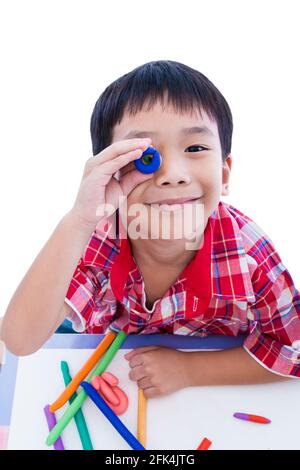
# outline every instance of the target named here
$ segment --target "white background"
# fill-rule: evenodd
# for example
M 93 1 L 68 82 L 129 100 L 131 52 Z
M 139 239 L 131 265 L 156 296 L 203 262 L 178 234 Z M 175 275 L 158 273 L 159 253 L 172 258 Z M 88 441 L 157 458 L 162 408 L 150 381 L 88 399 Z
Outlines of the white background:
M 238 208 L 260 225 L 271 238 L 296 284 L 300 288 L 299 219 L 299 110 L 300 106 L 299 39 L 299 2 L 290 0 L 212 1 L 189 0 L 178 2 L 173 0 L 129 1 L 17 1 L 0 2 L 1 84 L 0 88 L 1 224 L 0 317 L 4 314 L 9 301 L 20 281 L 64 214 L 71 208 L 76 196 L 85 162 L 92 155 L 89 126 L 93 106 L 101 93 L 111 82 L 139 65 L 154 60 L 167 59 L 182 62 L 202 72 L 217 86 L 228 102 L 233 113 L 234 127 L 232 152 L 233 160 L 230 185 L 230 195 L 222 199 Z

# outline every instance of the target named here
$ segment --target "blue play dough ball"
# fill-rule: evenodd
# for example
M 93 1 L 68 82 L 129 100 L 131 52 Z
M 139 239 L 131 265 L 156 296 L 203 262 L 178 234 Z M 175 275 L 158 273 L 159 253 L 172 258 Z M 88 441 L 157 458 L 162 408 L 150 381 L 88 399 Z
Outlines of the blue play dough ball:
M 152 173 L 158 170 L 161 164 L 161 157 L 159 152 L 153 147 L 148 147 L 143 153 L 139 159 L 133 161 L 137 170 L 143 173 L 147 174 Z

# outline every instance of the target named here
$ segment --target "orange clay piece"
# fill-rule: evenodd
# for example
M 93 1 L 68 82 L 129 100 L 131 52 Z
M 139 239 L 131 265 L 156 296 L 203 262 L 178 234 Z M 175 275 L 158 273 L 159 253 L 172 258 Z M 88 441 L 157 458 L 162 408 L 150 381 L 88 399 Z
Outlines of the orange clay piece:
M 124 391 L 118 387 L 115 388 L 115 393 L 117 394 L 120 401 L 120 404 L 116 406 L 113 406 L 112 408 L 116 415 L 120 415 L 124 413 L 127 410 L 128 406 L 128 398 Z
M 115 338 L 116 333 L 109 331 L 110 332 L 106 335 L 85 364 L 73 378 L 69 384 L 64 390 L 54 403 L 51 404 L 49 409 L 53 413 L 62 407 L 69 399 L 77 389 L 79 386 L 81 381 L 83 381 L 88 374 L 94 367 L 101 357 L 106 351 Z
M 93 377 L 93 378 L 91 382 L 94 387 L 98 392 L 98 393 L 101 392 L 101 395 L 106 401 L 115 406 L 120 404 L 120 401 L 118 397 L 114 391 L 114 387 L 112 387 L 100 376 L 96 376 L 98 377 Z
M 92 378 L 91 382 L 93 386 L 111 409 L 112 409 L 117 416 L 125 412 L 128 407 L 128 398 L 124 391 L 119 387 L 115 385 L 110 385 L 113 383 L 119 383 L 119 380 L 112 374 L 108 372 L 105 372 L 99 376 L 96 376 Z
M 106 371 L 102 373 L 101 376 L 109 385 L 113 386 L 117 386 L 119 383 L 119 379 L 111 373 Z

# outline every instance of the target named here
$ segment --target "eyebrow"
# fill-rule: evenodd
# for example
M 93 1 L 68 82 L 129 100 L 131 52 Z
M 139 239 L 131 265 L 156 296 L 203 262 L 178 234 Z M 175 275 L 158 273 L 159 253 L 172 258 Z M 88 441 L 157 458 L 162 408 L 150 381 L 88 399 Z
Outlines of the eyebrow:
M 188 135 L 201 134 L 215 137 L 215 134 L 206 126 L 192 126 L 194 127 L 190 127 L 182 128 L 180 131 L 181 134 Z M 147 131 L 131 130 L 124 138 L 124 139 L 128 138 L 137 137 L 145 137 L 153 135 L 158 135 L 158 133 L 153 131 Z

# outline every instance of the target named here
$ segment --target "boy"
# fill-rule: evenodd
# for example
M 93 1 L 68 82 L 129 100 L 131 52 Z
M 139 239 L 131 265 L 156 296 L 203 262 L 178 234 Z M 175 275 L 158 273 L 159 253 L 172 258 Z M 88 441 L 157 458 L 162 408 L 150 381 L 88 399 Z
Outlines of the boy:
M 82 180 L 74 205 L 61 221 L 25 276 L 10 302 L 3 323 L 1 334 L 11 352 L 22 355 L 34 352 L 53 334 L 64 319 L 68 318 L 77 332 L 104 333 L 110 329 L 143 334 L 160 333 L 201 335 L 215 334 L 232 335 L 247 333 L 243 347 L 223 351 L 187 352 L 152 346 L 135 349 L 126 355 L 130 368 L 129 377 L 136 382 L 148 398 L 170 393 L 183 387 L 199 385 L 261 383 L 300 377 L 300 295 L 272 242 L 259 226 L 233 206 L 220 201 L 220 195 L 227 196 L 232 160 L 231 154 L 232 118 L 228 104 L 217 88 L 199 72 L 175 61 L 155 61 L 141 66 L 112 83 L 102 94 L 95 105 L 91 120 L 93 155 L 86 163 Z M 136 170 L 134 162 L 152 144 L 162 155 L 161 167 L 153 173 L 145 175 Z M 181 217 L 188 207 L 203 209 L 201 223 L 193 233 L 198 240 L 192 249 L 186 249 L 191 232 L 183 230 L 195 217 Z M 133 215 L 136 204 L 141 209 L 137 227 Z M 105 216 L 102 209 L 108 205 L 116 211 Z M 166 223 L 170 229 L 167 237 L 163 236 Z M 126 197 L 126 211 L 120 201 Z M 175 233 L 178 228 L 183 229 L 179 238 Z

